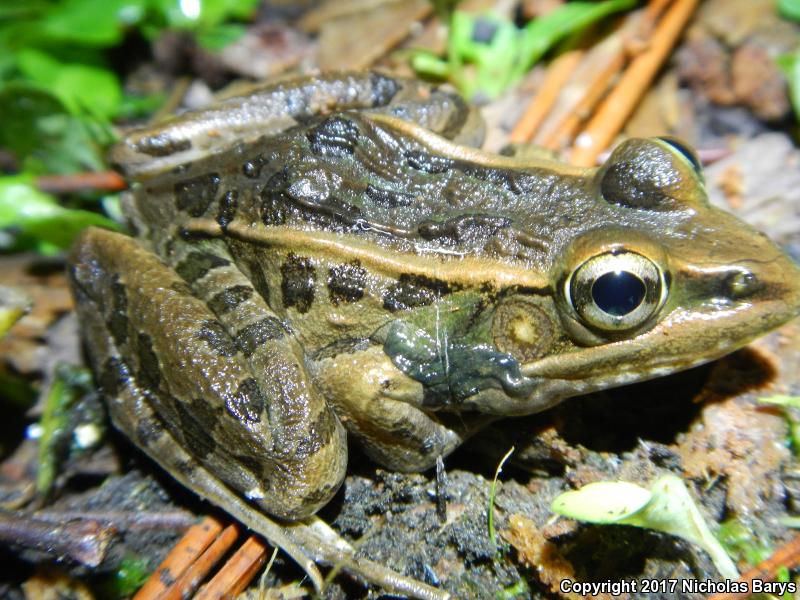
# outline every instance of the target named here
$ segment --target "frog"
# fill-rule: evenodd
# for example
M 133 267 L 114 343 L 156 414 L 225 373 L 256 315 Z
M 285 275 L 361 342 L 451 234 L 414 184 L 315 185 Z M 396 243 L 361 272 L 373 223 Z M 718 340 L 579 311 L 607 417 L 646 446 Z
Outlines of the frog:
M 69 257 L 69 277 L 91 365 L 115 426 L 180 482 L 284 548 L 309 571 L 324 552 L 303 547 L 302 525 L 333 498 L 346 475 L 348 436 L 384 468 L 407 472 L 428 470 L 491 420 L 538 413 L 572 397 L 665 375 L 722 357 L 800 314 L 800 270 L 778 246 L 736 217 L 709 204 L 700 160 L 686 144 L 670 137 L 623 140 L 600 167 L 584 168 L 548 160 L 493 153 L 481 149 L 484 127 L 478 110 L 445 87 L 375 72 L 337 72 L 271 82 L 218 98 L 214 104 L 129 133 L 111 150 L 110 159 L 131 184 L 121 203 L 131 235 L 91 227 L 79 237 Z

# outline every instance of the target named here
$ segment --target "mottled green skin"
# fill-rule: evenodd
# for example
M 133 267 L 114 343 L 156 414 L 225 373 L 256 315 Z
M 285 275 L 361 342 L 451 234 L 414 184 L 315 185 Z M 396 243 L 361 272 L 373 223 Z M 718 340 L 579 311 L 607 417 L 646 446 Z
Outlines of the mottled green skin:
M 458 446 L 468 434 L 492 416 L 532 414 L 573 395 L 653 377 L 719 357 L 798 313 L 798 270 L 773 244 L 741 222 L 709 206 L 697 165 L 668 142 L 634 139 L 620 146 L 601 169 L 587 169 L 495 156 L 444 139 L 476 142 L 475 115 L 460 99 L 429 87 L 372 74 L 345 74 L 270 86 L 126 138 L 112 156 L 135 183 L 124 207 L 137 239 L 92 229 L 79 240 L 72 257 L 72 281 L 92 360 L 117 425 L 177 478 L 234 513 L 240 495 L 273 515 L 294 520 L 314 512 L 331 498 L 345 477 L 347 428 L 377 461 L 399 470 L 425 469 Z M 633 253 L 658 273 L 648 281 L 653 308 L 632 326 L 610 330 L 587 320 L 570 291 L 581 266 L 600 256 Z

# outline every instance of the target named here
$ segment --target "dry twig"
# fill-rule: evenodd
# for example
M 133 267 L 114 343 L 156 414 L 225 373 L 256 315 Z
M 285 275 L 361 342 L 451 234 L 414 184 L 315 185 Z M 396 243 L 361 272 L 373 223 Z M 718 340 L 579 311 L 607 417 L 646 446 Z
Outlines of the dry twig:
M 110 192 L 115 192 L 127 189 L 127 183 L 121 175 L 114 171 L 104 171 L 100 172 L 88 172 L 65 175 L 46 175 L 36 178 L 36 186 L 42 191 L 55 194 L 93 191 Z
M 196 595 L 194 600 L 221 600 L 225 598 L 232 598 L 244 591 L 266 561 L 267 545 L 257 537 L 251 536 L 246 541 L 206 585 L 201 588 Z
M 572 163 L 579 166 L 591 166 L 595 164 L 598 156 L 611 142 L 620 130 L 650 84 L 672 48 L 698 3 L 698 0 L 675 0 L 657 26 L 650 40 L 648 48 L 639 54 L 629 65 L 615 89 L 610 93 L 583 131 L 576 139 L 575 147 L 570 158 Z
M 180 577 L 189 567 L 212 543 L 222 531 L 223 525 L 213 517 L 206 517 L 202 522 L 189 528 L 181 540 L 175 546 L 135 596 L 133 600 L 155 600 L 163 595 L 171 583 Z

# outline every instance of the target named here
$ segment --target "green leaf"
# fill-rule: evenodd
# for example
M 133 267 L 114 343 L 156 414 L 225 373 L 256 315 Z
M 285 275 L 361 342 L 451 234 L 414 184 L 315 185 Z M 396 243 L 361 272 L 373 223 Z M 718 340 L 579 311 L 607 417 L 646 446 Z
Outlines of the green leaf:
M 17 83 L 0 87 L 0 113 L 3 117 L 3 123 L 0 129 L 0 146 L 12 152 L 23 165 L 25 170 L 34 173 L 66 173 L 88 170 L 100 170 L 104 168 L 102 153 L 103 147 L 112 141 L 110 134 L 96 123 L 69 114 L 60 100 L 41 88 L 28 84 Z
M 778 65 L 784 73 L 788 81 L 790 98 L 796 118 L 800 118 L 800 48 L 793 53 L 788 54 L 777 57 L 776 61 Z
M 680 537 L 700 546 L 710 555 L 716 567 L 723 576 L 732 579 L 738 579 L 738 572 L 735 565 L 707 526 L 683 481 L 675 475 L 668 474 L 657 479 L 648 490 L 627 482 L 598 482 L 587 485 L 579 490 L 565 493 L 556 498 L 551 505 L 553 511 L 563 515 L 594 523 L 606 524 L 610 523 L 636 526 L 664 532 Z
M 109 70 L 86 64 L 72 63 L 63 63 L 41 50 L 29 48 L 20 51 L 17 56 L 19 70 L 32 81 L 51 91 L 74 114 L 79 114 L 84 110 L 104 118 L 112 118 L 119 110 L 122 99 L 121 86 L 115 74 Z
M 602 524 L 610 524 L 617 523 L 641 510 L 652 498 L 651 492 L 635 484 L 626 482 L 606 482 L 602 481 L 588 484 L 577 490 L 562 493 L 552 502 L 551 509 L 558 514 L 586 522 Z
M 196 35 L 197 41 L 202 47 L 213 51 L 222 49 L 242 37 L 246 30 L 244 26 L 239 24 L 230 23 L 226 24 L 219 24 L 201 31 Z
M 51 490 L 58 468 L 68 451 L 73 432 L 70 426 L 70 412 L 81 397 L 92 390 L 92 375 L 87 369 L 60 363 L 56 367 L 52 385 L 45 399 L 43 412 L 40 423 L 42 431 L 39 444 L 38 467 L 36 483 L 37 492 L 42 496 L 47 496 Z
M 514 23 L 502 17 L 490 13 L 479 15 L 456 10 L 452 15 L 448 40 L 446 69 L 424 54 L 415 54 L 412 58 L 412 65 L 418 72 L 428 75 L 445 75 L 469 98 L 478 93 L 494 98 L 522 78 L 527 71 L 549 50 L 564 38 L 613 13 L 634 7 L 637 0 L 607 0 L 603 2 L 568 2 L 545 16 L 530 22 L 523 30 L 518 29 Z
M 0 4 L 0 20 L 5 20 L 30 18 L 40 15 L 52 6 L 47 0 L 27 0 L 24 2 Z
M 222 23 L 229 19 L 242 19 L 250 17 L 259 0 L 151 0 L 151 4 L 168 27 L 196 30 L 213 27 Z
M 762 403 L 772 404 L 796 408 L 800 408 L 800 396 L 776 395 L 771 395 L 773 396 L 761 397 L 757 400 Z
M 616 12 L 633 8 L 636 4 L 636 0 L 608 0 L 604 2 L 570 2 L 562 5 L 557 9 L 544 16 L 531 22 L 525 27 L 519 50 L 519 58 L 515 72 L 515 79 L 522 77 L 552 46 L 571 33 L 581 30 L 595 22 Z
M 115 222 L 101 215 L 90 211 L 66 208 L 58 204 L 53 197 L 40 191 L 34 186 L 32 178 L 23 176 L 0 177 L 0 229 L 10 230 L 16 237 L 18 246 L 36 246 L 44 242 L 58 248 L 67 248 L 83 228 L 92 225 L 114 229 L 120 228 Z
M 25 295 L 19 290 L 10 286 L 0 285 L 0 339 L 2 339 L 11 327 L 23 316 L 29 312 L 32 305 L 30 298 Z
M 41 30 L 43 35 L 53 41 L 71 44 L 105 47 L 116 45 L 122 40 L 122 30 L 120 20 L 118 16 L 126 0 L 63 0 L 54 5 L 47 13 L 41 22 Z
M 419 74 L 443 79 L 448 77 L 450 73 L 449 64 L 432 53 L 431 52 L 419 50 L 414 52 L 411 58 L 411 67 Z
M 778 0 L 778 10 L 782 17 L 795 21 L 800 21 L 800 0 Z
M 204 25 L 210 26 L 222 23 L 229 19 L 246 19 L 250 17 L 258 4 L 259 0 L 204 0 L 202 3 L 201 20 Z

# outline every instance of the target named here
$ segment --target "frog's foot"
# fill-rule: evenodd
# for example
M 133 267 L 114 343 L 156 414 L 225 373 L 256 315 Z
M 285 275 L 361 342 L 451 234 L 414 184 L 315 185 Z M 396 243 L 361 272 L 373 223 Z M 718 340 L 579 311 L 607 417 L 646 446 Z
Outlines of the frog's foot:
M 438 457 L 448 456 L 475 428 L 462 425 L 462 418 L 452 419 L 453 423 L 446 424 L 434 413 L 426 412 L 423 386 L 399 370 L 378 344 L 364 349 L 318 360 L 312 367 L 323 392 L 335 406 L 345 425 L 372 459 L 393 470 L 409 472 L 425 470 L 434 466 Z

